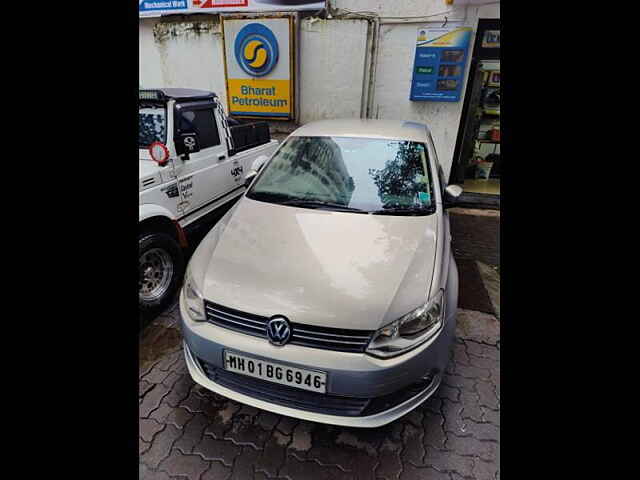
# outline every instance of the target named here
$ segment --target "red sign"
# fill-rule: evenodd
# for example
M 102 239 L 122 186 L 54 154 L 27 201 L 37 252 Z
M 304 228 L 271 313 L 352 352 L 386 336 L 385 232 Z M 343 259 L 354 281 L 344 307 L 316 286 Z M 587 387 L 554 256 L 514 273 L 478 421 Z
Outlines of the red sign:
M 206 8 L 229 7 L 248 7 L 248 0 L 192 0 L 193 7 L 200 8 Z

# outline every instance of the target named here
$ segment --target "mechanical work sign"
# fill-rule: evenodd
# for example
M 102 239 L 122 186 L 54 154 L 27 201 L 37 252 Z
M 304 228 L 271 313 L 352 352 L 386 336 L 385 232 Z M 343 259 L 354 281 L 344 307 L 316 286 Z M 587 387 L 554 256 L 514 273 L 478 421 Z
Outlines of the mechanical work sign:
M 472 31 L 471 27 L 465 27 L 429 28 L 423 27 L 418 29 L 416 50 L 410 96 L 411 101 L 441 101 L 456 102 L 460 100 L 469 43 Z
M 223 18 L 222 23 L 224 42 L 228 111 L 231 115 L 291 120 L 294 115 L 294 90 L 293 85 L 294 69 L 292 36 L 293 24 L 293 17 L 264 18 L 266 17 L 248 19 Z
M 318 11 L 326 7 L 325 0 L 139 0 L 139 17 L 157 17 L 172 14 L 196 14 L 203 13 L 207 14 L 229 12 L 256 12 L 279 11 Z

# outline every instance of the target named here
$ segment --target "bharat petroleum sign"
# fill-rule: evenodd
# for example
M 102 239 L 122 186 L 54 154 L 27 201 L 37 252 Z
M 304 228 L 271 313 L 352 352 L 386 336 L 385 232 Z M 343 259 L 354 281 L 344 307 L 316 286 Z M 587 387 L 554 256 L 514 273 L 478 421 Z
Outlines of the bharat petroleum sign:
M 229 111 L 232 115 L 281 118 L 292 118 L 293 114 L 291 78 L 291 18 L 279 18 L 245 19 L 223 19 L 227 84 L 227 94 Z

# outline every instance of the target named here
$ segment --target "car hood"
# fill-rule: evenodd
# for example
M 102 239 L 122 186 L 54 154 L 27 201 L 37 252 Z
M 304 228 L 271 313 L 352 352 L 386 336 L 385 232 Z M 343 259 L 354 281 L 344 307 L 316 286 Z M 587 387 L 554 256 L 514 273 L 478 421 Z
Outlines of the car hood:
M 265 316 L 284 315 L 293 322 L 327 327 L 372 330 L 379 328 L 423 304 L 427 300 L 434 267 L 436 242 L 437 214 L 426 216 L 393 216 L 324 211 L 285 206 L 256 201 L 244 197 L 229 214 L 207 236 L 194 256 L 191 266 L 207 300 L 239 310 Z

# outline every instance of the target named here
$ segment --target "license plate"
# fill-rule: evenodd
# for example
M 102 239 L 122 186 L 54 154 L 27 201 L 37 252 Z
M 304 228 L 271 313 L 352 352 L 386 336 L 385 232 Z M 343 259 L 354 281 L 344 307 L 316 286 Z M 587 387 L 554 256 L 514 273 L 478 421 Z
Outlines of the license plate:
M 230 352 L 224 350 L 224 365 L 226 370 L 276 383 L 321 393 L 326 393 L 326 373 L 291 367 L 281 364 L 264 361 Z

